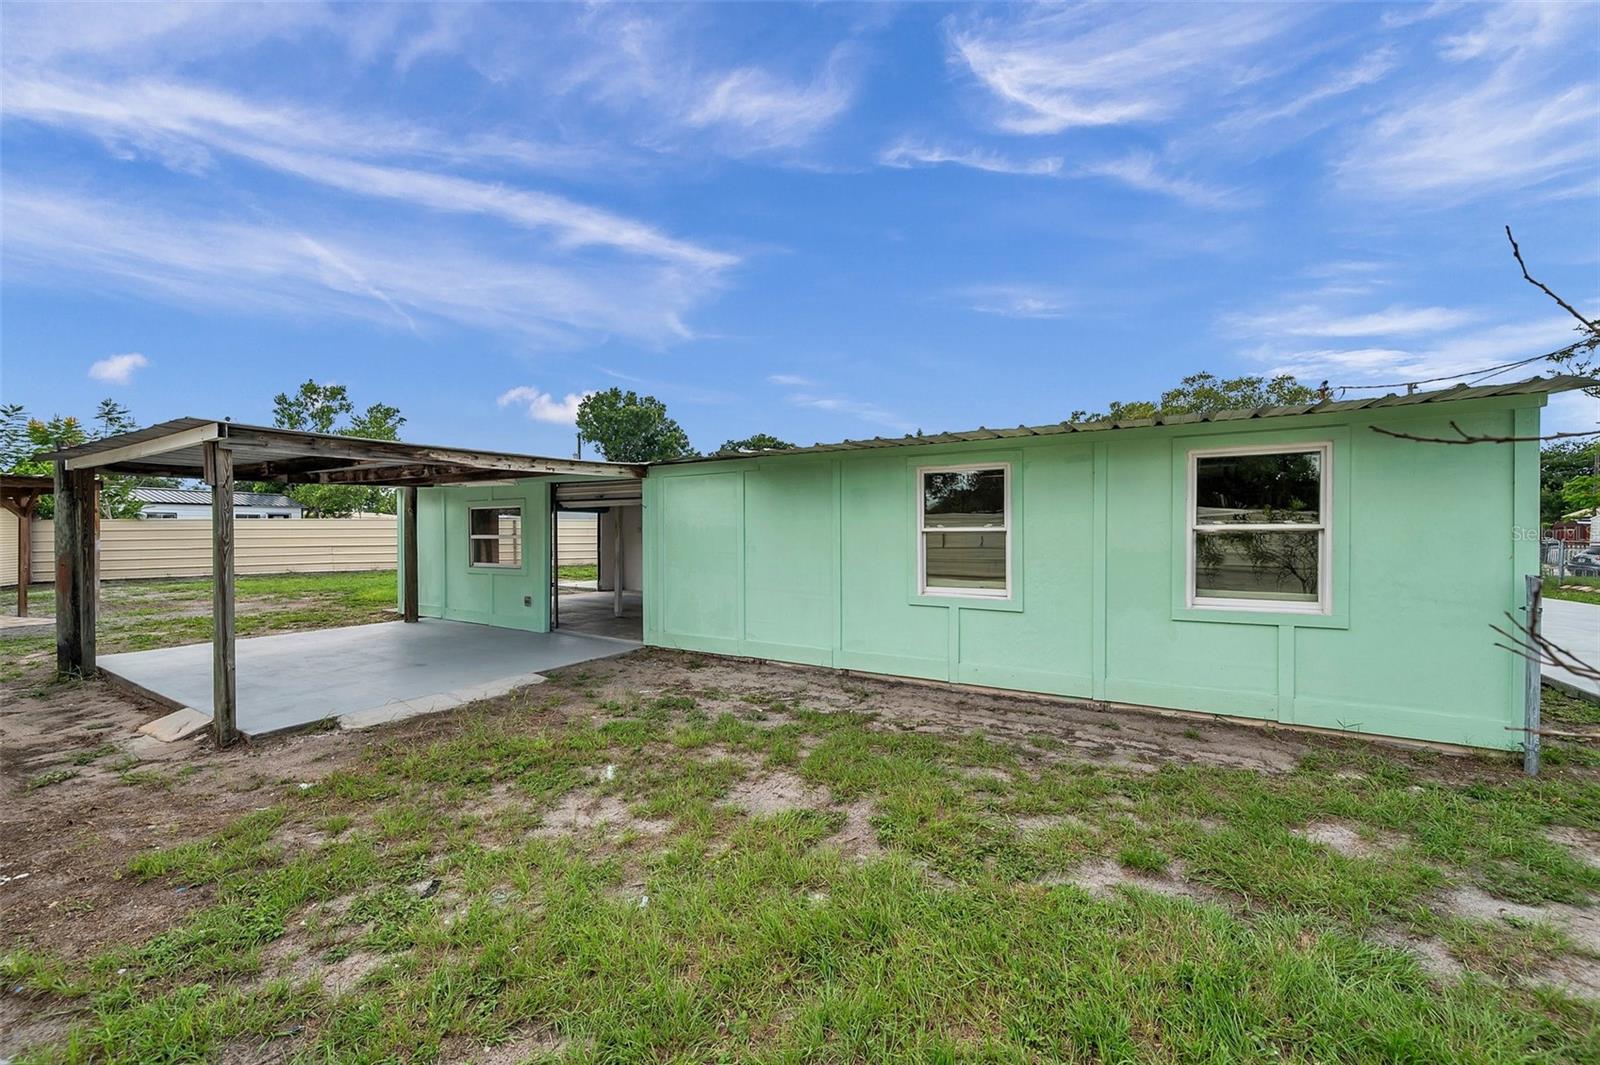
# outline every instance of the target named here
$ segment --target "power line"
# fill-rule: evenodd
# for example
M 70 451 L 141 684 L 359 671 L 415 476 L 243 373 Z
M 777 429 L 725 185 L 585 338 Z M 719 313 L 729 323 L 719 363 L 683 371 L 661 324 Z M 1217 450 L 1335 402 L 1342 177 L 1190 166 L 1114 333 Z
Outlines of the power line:
M 1463 371 L 1447 375 L 1389 384 L 1368 384 L 1335 386 L 1339 392 L 1363 390 L 1413 388 L 1418 385 L 1496 374 L 1511 369 L 1566 353 L 1568 349 L 1561 349 L 1555 352 L 1541 354 L 1515 361 L 1488 367 Z

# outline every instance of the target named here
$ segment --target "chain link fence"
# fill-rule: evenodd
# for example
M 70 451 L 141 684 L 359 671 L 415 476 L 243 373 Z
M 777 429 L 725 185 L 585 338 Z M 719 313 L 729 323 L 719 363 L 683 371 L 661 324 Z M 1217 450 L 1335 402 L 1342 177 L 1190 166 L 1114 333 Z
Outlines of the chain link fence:
M 1545 538 L 1540 543 L 1541 572 L 1545 576 L 1563 580 L 1569 577 L 1600 578 L 1600 544 L 1574 540 Z

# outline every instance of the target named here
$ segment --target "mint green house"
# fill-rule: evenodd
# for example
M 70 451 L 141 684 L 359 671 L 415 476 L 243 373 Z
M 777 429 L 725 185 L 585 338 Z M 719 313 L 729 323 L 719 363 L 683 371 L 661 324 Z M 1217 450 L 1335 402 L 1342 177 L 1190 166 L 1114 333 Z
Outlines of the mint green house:
M 425 615 L 542 631 L 563 624 L 551 580 L 551 508 L 603 509 L 612 515 L 610 544 L 601 544 L 601 588 L 610 562 L 613 602 L 642 600 L 640 639 L 648 645 L 1364 733 L 1496 748 L 1519 746 L 1525 668 L 1489 627 L 1522 610 L 1525 576 L 1538 572 L 1539 422 L 1548 394 L 1589 383 L 1569 377 L 1369 399 L 1114 424 L 1059 425 L 873 440 L 654 465 L 630 484 L 572 478 L 419 490 L 420 607 Z M 1388 435 L 1449 439 L 1472 436 L 1516 439 L 1455 446 Z

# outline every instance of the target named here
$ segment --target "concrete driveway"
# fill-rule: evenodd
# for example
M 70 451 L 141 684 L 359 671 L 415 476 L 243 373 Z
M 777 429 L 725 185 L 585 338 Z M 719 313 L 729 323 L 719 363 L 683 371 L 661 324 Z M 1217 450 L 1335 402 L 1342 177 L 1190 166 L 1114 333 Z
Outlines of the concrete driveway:
M 1545 636 L 1574 656 L 1600 669 L 1600 606 L 1546 598 L 1543 602 L 1542 629 Z M 1580 689 L 1600 698 L 1600 682 L 1579 677 L 1565 670 L 1546 667 L 1543 671 L 1544 678 Z

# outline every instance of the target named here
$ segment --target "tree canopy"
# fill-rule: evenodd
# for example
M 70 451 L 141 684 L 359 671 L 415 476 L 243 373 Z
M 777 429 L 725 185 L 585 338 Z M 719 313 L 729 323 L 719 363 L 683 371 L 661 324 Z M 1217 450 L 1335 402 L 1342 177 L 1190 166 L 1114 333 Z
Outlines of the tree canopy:
M 697 455 L 682 427 L 667 414 L 666 406 L 654 396 L 640 396 L 633 391 L 614 387 L 605 391 L 593 393 L 582 400 L 577 412 L 577 426 L 581 439 L 596 444 L 606 461 L 640 463 L 690 457 Z
M 1184 414 L 1209 413 L 1225 409 L 1296 405 L 1317 402 L 1321 396 L 1318 390 L 1302 384 L 1291 375 L 1283 374 L 1271 377 L 1249 376 L 1221 379 L 1206 371 L 1184 377 L 1179 385 L 1162 393 L 1158 400 L 1113 401 L 1105 412 L 1073 411 L 1068 420 L 1074 424 L 1105 420 L 1127 420 Z
M 280 393 L 274 397 L 273 424 L 278 428 L 397 441 L 400 428 L 406 421 L 397 407 L 375 402 L 358 413 L 345 385 L 319 383 L 308 379 L 292 393 Z M 310 517 L 342 517 L 361 512 L 392 513 L 396 508 L 392 489 L 371 486 L 303 484 L 284 488 L 275 484 L 258 485 L 263 490 L 282 491 L 302 506 Z
M 58 450 L 134 430 L 136 424 L 128 408 L 112 399 L 101 400 L 88 426 L 75 416 L 54 415 L 48 419 L 32 418 L 21 404 L 0 405 L 0 470 L 24 476 L 54 476 L 53 464 L 35 459 L 36 454 Z M 100 513 L 105 518 L 138 518 L 143 505 L 133 497 L 133 489 L 142 486 L 176 486 L 176 479 L 162 477 L 105 475 L 101 478 Z M 54 497 L 47 496 L 39 501 L 37 513 L 42 518 L 54 517 Z
M 1541 522 L 1546 525 L 1560 520 L 1563 515 L 1591 507 L 1600 507 L 1600 472 L 1596 469 L 1600 460 L 1600 440 L 1566 440 L 1546 444 L 1541 451 L 1540 502 Z
M 796 445 L 765 433 L 757 433 L 745 438 L 726 440 L 718 451 L 725 452 L 749 452 L 793 449 Z

